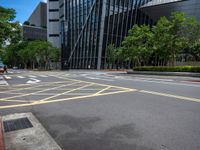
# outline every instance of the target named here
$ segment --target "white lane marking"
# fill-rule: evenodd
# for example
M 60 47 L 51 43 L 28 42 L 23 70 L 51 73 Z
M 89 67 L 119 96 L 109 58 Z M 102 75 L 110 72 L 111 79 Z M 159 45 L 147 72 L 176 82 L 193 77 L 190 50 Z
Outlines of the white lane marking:
M 171 82 L 175 80 L 169 79 L 163 79 L 149 78 L 145 78 L 135 77 L 135 79 L 147 80 L 150 81 L 148 80 L 152 81 L 150 80 L 163 81 L 167 81 Z
M 146 78 L 136 77 L 131 78 L 134 79 L 142 80 L 151 81 L 153 80 L 158 81 L 166 81 L 171 82 L 175 80 L 169 79 L 162 79 L 152 78 L 148 78 L 144 77 Z M 119 76 L 115 76 L 114 78 L 121 79 L 127 79 L 127 78 Z
M 32 79 L 26 82 L 28 84 L 35 84 L 40 82 L 42 81 L 37 79 L 31 78 L 29 79 Z
M 26 77 L 21 76 L 17 76 L 17 78 L 24 79 Z
M 85 78 L 94 80 L 98 80 L 111 81 L 115 81 L 110 79 L 105 79 L 93 77 L 86 77 Z
M 90 74 L 81 74 L 81 76 L 88 76 Z
M 4 78 L 7 80 L 11 80 L 12 78 L 10 76 L 4 75 Z
M 136 79 L 137 78 L 132 78 L 126 77 L 128 78 L 121 77 L 117 77 L 118 79 L 130 81 L 143 82 L 155 83 L 160 84 L 172 85 L 183 86 L 198 87 L 200 87 L 200 85 L 194 84 L 187 84 L 185 83 L 186 84 L 182 83 L 169 82 L 163 81 L 156 81 L 146 80 L 142 80 L 138 78 Z
M 37 77 L 33 75 L 29 75 L 30 78 L 35 78 Z
M 3 80 L 0 80 L 0 86 L 4 85 L 8 86 L 9 84 L 8 85 L 7 81 Z
M 39 75 L 40 77 L 44 77 L 44 78 L 49 76 L 45 75 Z

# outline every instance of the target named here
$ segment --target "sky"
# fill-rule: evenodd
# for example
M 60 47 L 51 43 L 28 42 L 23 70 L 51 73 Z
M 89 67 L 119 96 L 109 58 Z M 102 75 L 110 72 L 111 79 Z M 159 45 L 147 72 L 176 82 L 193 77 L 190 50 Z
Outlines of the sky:
M 20 21 L 18 22 L 22 23 L 27 20 L 28 20 L 29 17 L 36 7 L 40 1 L 46 2 L 48 0 L 0 0 L 0 6 L 6 7 L 7 8 L 11 8 L 15 9 L 17 14 L 16 15 L 15 21 Z

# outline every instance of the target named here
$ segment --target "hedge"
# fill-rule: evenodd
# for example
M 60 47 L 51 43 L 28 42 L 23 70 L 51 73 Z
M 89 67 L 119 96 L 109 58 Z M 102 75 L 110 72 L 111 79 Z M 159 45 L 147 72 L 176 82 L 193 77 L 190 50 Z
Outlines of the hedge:
M 165 72 L 194 72 L 198 73 L 196 72 L 200 73 L 200 66 L 173 66 L 175 67 L 167 66 L 146 66 L 142 67 L 134 67 L 133 70 L 136 71 L 150 71 Z

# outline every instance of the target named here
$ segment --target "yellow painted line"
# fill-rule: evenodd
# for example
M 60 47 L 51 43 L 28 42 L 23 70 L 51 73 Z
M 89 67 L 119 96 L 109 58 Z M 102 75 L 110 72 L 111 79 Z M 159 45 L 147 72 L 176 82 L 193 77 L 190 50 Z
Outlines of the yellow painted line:
M 74 88 L 69 91 L 58 94 L 53 96 L 54 97 L 49 97 L 45 99 L 39 101 L 35 101 L 31 103 L 22 104 L 12 105 L 0 106 L 0 109 L 11 108 L 18 107 L 22 107 L 36 105 L 52 103 L 66 101 L 78 99 L 93 97 L 108 95 L 122 93 L 137 91 L 136 89 L 125 88 L 123 87 L 116 86 L 104 84 L 101 84 L 93 82 L 84 81 L 73 79 L 72 79 L 61 77 L 57 75 L 51 75 L 56 77 L 67 80 L 68 83 L 70 81 L 74 82 L 78 82 L 90 84 L 88 85 L 82 86 L 74 89 Z M 96 85 L 105 87 L 107 87 L 98 92 L 93 94 L 92 92 L 91 95 L 80 96 L 68 98 L 62 99 L 53 100 L 49 100 L 49 99 L 62 95 L 64 95 L 71 92 L 78 90 L 84 90 L 83 88 L 90 86 L 93 86 L 91 85 Z M 19 89 L 19 90 L 28 89 L 32 89 L 43 86 L 48 86 L 57 83 L 64 83 L 67 81 L 64 81 L 60 82 L 56 82 L 45 85 L 34 86 L 32 87 Z M 117 88 L 114 90 L 119 90 L 117 91 L 116 91 L 105 93 L 101 93 L 104 91 L 110 88 Z M 16 91 L 18 90 L 14 90 L 12 91 Z M 120 89 L 122 91 L 119 91 Z M 9 92 L 12 90 L 8 91 Z M 88 94 L 90 94 L 89 92 Z
M 50 97 L 43 99 L 40 101 L 45 101 L 59 96 L 72 92 L 86 87 L 93 85 L 93 82 L 92 84 L 86 85 L 73 89 L 69 91 L 64 92 Z
M 10 85 L 13 87 L 17 87 L 26 86 L 30 86 L 30 84 L 16 84 L 14 85 Z
M 12 88 L 24 86 L 29 86 L 36 87 L 38 87 L 31 84 L 15 84 L 10 86 L 12 87 Z M 53 83 L 46 82 L 42 82 L 43 86 L 49 86 L 47 85 L 51 86 L 55 86 L 53 85 L 49 85 Z M 52 82 L 55 84 L 60 84 L 64 82 L 62 82 Z M 70 82 L 71 82 L 71 81 L 70 80 Z M 41 84 L 40 83 L 40 85 L 41 85 Z M 25 88 L 26 88 L 27 87 L 25 87 Z
M 152 91 L 141 90 L 138 92 L 149 94 L 160 96 L 168 97 L 178 99 L 190 101 L 196 102 L 200 102 L 200 99 L 196 98 L 187 97 L 183 96 L 174 95 L 165 93 L 156 92 Z
M 47 91 L 52 90 L 66 86 L 73 85 L 77 83 L 78 83 L 80 82 L 77 82 L 69 84 L 65 85 L 62 85 L 57 87 L 45 89 L 40 91 L 29 93 L 21 95 L 14 96 L 10 97 L 8 97 L 1 99 L 0 100 L 6 100 L 20 97 L 27 96 L 35 94 L 40 93 Z
M 93 83 L 95 85 L 105 86 L 108 87 L 108 86 L 120 89 L 126 90 L 130 90 L 130 88 L 127 88 L 116 86 L 111 85 L 107 84 L 102 84 L 93 82 L 85 81 L 74 79 L 64 78 L 66 77 L 62 77 L 58 76 L 60 77 L 56 76 L 58 78 L 69 80 L 74 81 L 80 81 L 86 83 Z
M 11 102 L 15 102 L 19 103 L 17 102 L 21 103 L 34 102 L 33 100 L 29 101 L 31 100 L 12 100 L 0 99 L 0 101 Z
M 46 86 L 58 83 L 64 83 L 62 82 L 54 82 L 46 84 L 41 84 L 36 86 L 32 86 L 31 84 L 31 87 L 23 88 L 22 88 L 11 90 L 0 92 L 1 93 L 8 93 L 14 91 L 18 91 L 23 90 L 32 89 L 43 86 Z
M 111 88 L 110 86 L 107 87 L 94 94 L 95 95 L 97 95 Z
M 20 93 L 10 92 L 12 93 L 8 93 L 10 94 L 21 95 L 26 93 L 22 93 L 18 92 Z M 6 93 L 7 95 L 9 94 L 7 93 Z
M 73 97 L 65 99 L 61 99 L 46 101 L 36 101 L 32 103 L 26 104 L 9 105 L 4 106 L 0 106 L 0 109 L 12 108 L 19 107 L 23 107 L 37 105 L 52 103 L 61 102 L 66 101 L 75 100 L 94 97 L 103 96 L 115 94 L 130 92 L 133 92 L 137 90 L 132 89 L 128 89 L 130 90 L 119 91 L 107 93 L 104 93 L 96 95 L 95 94 L 83 96 Z
M 74 96 L 81 95 L 91 95 L 95 93 L 67 93 L 62 95 L 67 95 L 65 96 L 70 95 L 76 95 Z M 47 95 L 54 96 L 52 95 L 57 95 L 59 93 L 39 93 L 35 95 L 39 96 L 44 95 L 44 96 Z

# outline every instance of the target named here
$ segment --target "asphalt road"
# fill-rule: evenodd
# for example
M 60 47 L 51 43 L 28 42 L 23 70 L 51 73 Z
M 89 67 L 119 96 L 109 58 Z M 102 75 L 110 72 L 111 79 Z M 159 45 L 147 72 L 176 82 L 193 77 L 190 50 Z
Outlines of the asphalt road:
M 58 71 L 48 72 L 22 71 L 13 71 L 4 77 L 6 82 L 0 81 L 0 114 L 3 115 L 22 112 L 32 112 L 55 140 L 64 150 L 200 150 L 200 78 L 154 76 L 128 75 L 122 72 L 75 71 Z

